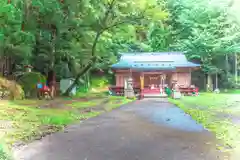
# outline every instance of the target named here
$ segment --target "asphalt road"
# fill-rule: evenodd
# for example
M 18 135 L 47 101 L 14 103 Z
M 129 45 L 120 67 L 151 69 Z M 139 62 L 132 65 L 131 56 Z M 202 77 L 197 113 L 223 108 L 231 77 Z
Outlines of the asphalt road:
M 200 125 L 193 121 L 190 116 L 186 115 L 178 108 L 171 104 L 154 99 L 145 99 L 145 100 L 133 102 L 111 112 L 102 115 L 98 117 L 92 118 L 81 123 L 69 127 L 64 131 L 53 134 L 19 149 L 14 151 L 16 160 L 228 160 L 227 155 L 222 153 L 216 149 L 216 141 L 214 135 L 207 131 Z

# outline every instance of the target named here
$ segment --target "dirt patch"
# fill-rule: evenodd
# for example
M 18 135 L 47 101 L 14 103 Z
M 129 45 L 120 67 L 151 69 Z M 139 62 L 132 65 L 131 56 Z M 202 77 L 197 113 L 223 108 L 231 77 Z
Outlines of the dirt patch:
M 17 109 L 9 108 L 4 111 L 7 112 L 9 114 L 13 114 L 17 112 Z
M 118 100 L 114 101 L 114 104 L 121 104 L 122 102 L 122 100 Z
M 91 107 L 84 109 L 79 109 L 79 112 L 82 113 L 96 112 L 106 111 L 104 107 L 105 106 L 98 107 L 100 106 L 93 106 L 95 107 Z
M 6 133 L 11 131 L 13 127 L 13 123 L 10 121 L 4 120 L 0 120 L 0 140 L 4 135 L 5 137 Z
M 110 102 L 110 99 L 107 98 L 105 99 L 101 102 L 101 105 L 106 104 Z
M 5 129 L 12 128 L 12 122 L 10 121 L 4 120 L 0 120 L 0 129 Z
M 217 118 L 226 119 L 239 119 L 240 121 L 240 116 L 232 115 L 233 114 L 223 113 L 222 112 L 217 114 Z
M 40 105 L 39 108 L 44 108 L 42 109 L 46 108 L 50 108 L 55 109 L 53 108 L 64 109 L 71 109 L 71 107 L 67 106 L 67 104 L 71 104 L 73 102 L 68 101 L 60 100 L 62 101 L 58 100 L 60 101 L 53 101 L 44 105 Z
M 105 107 L 111 100 L 107 98 L 105 99 L 101 102 L 100 103 L 100 104 L 92 106 L 93 107 L 84 108 L 80 108 L 77 110 L 81 113 L 96 112 L 106 111 Z
M 43 125 L 39 127 L 39 130 L 42 131 L 41 134 L 40 134 L 34 137 L 36 138 L 33 139 L 38 140 L 39 140 L 46 136 L 51 134 L 61 129 L 61 127 L 59 127 L 51 125 Z
M 43 126 L 39 126 L 39 131 L 42 131 L 40 132 L 36 132 L 31 134 L 33 135 L 29 135 L 29 139 L 28 137 L 27 140 L 22 141 L 20 140 L 16 142 L 13 144 L 12 145 L 13 148 L 17 148 L 25 145 L 34 140 L 39 140 L 46 136 L 47 136 L 53 133 L 61 130 L 62 128 L 57 126 L 49 125 L 41 125 Z
M 64 99 L 60 99 L 52 100 L 48 102 L 43 105 L 43 104 L 38 105 L 39 108 L 51 108 L 69 109 L 73 108 L 68 105 L 71 104 L 75 102 L 85 102 L 97 100 L 102 99 L 102 97 L 91 97 L 89 98 L 80 98 Z M 102 102 L 107 103 L 109 102 L 109 99 L 107 99 Z
M 236 108 L 236 106 L 239 106 L 240 101 L 238 100 L 236 100 L 230 103 L 226 104 L 226 107 L 229 109 Z

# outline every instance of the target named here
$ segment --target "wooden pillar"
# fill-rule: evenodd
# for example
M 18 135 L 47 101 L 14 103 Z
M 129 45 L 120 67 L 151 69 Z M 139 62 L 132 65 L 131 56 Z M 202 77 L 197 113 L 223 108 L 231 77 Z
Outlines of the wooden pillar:
M 192 70 L 193 69 L 189 68 L 190 81 L 190 87 L 192 84 Z M 194 85 L 195 85 L 195 84 L 194 83 Z
M 134 89 L 134 79 L 132 69 L 128 70 L 130 71 L 129 76 L 129 78 L 133 79 L 132 80 L 132 86 Z
M 143 94 L 144 86 L 144 75 L 142 71 L 140 74 L 140 98 L 141 100 L 144 96 Z

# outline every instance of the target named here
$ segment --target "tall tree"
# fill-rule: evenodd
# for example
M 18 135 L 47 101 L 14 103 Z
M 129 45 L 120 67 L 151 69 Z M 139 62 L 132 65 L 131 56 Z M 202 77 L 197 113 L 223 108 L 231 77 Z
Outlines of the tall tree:
M 34 35 L 30 32 L 22 30 L 22 22 L 24 18 L 23 13 L 22 15 L 23 7 L 21 1 L 16 1 L 14 4 L 7 1 L 1 1 L 0 4 L 0 54 L 6 56 L 12 56 L 27 60 L 31 58 L 32 48 L 35 42 L 35 40 Z
M 82 70 L 78 74 L 74 83 L 70 86 L 66 92 L 67 95 L 77 83 L 80 77 L 87 72 L 100 57 L 96 54 L 99 50 L 98 45 L 97 45 L 105 35 L 111 34 L 111 31 L 115 28 L 119 27 L 121 25 L 132 24 L 139 25 L 145 25 L 147 20 L 155 21 L 160 20 L 166 18 L 167 13 L 163 11 L 160 5 L 156 1 L 138 0 L 131 1 L 125 0 L 108 0 L 106 1 L 98 1 L 93 5 L 92 3 L 92 8 L 85 13 L 89 14 L 85 17 L 83 19 L 91 15 L 97 17 L 96 19 L 89 23 L 94 36 L 90 51 L 91 55 L 90 54 L 90 59 Z M 93 9 L 95 12 L 91 13 Z M 96 14 L 96 10 L 99 11 Z M 143 18 L 145 21 L 144 23 Z
M 232 54 L 238 50 L 239 40 L 240 35 L 239 28 L 232 20 L 229 20 L 224 6 L 220 7 L 212 4 L 211 1 L 196 1 L 191 0 L 183 1 L 171 0 L 168 5 L 171 15 L 171 22 L 174 30 L 173 37 L 176 37 L 176 41 L 172 46 L 173 49 L 185 51 L 188 58 L 198 60 L 202 63 L 202 68 L 205 73 L 210 74 L 217 74 L 221 72 L 221 68 L 219 63 L 216 63 L 218 58 L 227 54 Z

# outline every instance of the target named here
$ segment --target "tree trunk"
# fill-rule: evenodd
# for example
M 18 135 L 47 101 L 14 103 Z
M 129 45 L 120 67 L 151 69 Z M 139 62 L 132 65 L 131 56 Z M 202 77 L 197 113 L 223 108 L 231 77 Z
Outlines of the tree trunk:
M 88 92 L 89 90 L 89 70 L 84 76 L 85 82 L 84 87 L 85 85 L 85 91 Z
M 97 56 L 95 56 L 96 48 L 98 41 L 100 37 L 104 32 L 105 31 L 115 27 L 119 25 L 126 24 L 124 23 L 129 23 L 129 20 L 125 21 L 126 20 L 118 22 L 117 22 L 112 25 L 106 26 L 105 27 L 103 26 L 104 24 L 105 26 L 108 19 L 110 15 L 111 17 L 111 12 L 114 8 L 115 3 L 116 5 L 116 0 L 111 0 L 108 4 L 107 11 L 106 9 L 105 15 L 101 21 L 100 19 L 101 24 L 103 24 L 102 27 L 101 26 L 97 27 L 99 28 L 96 33 L 95 40 L 94 38 L 93 45 L 91 51 L 91 55 L 92 57 L 88 64 L 87 65 L 83 70 L 78 73 L 73 84 L 69 87 L 63 95 L 69 95 L 69 94 L 74 87 L 78 82 L 80 77 L 90 70 L 92 66 L 97 60 Z M 138 19 L 140 19 L 139 20 L 143 18 L 143 16 L 138 16 L 140 17 L 136 17 L 135 20 Z
M 81 77 L 89 70 L 96 61 L 97 59 L 96 57 L 92 57 L 91 61 L 89 61 L 87 65 L 78 73 L 72 85 L 67 89 L 63 95 L 68 96 L 69 94 L 76 85 L 77 85 L 80 78 Z
M 70 92 L 78 82 L 80 77 L 90 70 L 92 66 L 97 60 L 97 56 L 95 56 L 96 48 L 98 41 L 100 37 L 104 32 L 105 31 L 115 27 L 119 25 L 126 24 L 124 23 L 129 23 L 129 20 L 125 20 L 123 21 L 117 22 L 112 25 L 107 26 L 103 27 L 100 26 L 99 30 L 96 33 L 95 40 L 94 38 L 93 45 L 91 51 L 91 55 L 92 57 L 88 64 L 87 65 L 83 70 L 78 73 L 73 84 L 69 87 L 63 95 L 69 95 Z M 102 20 L 102 22 L 100 19 L 101 24 L 105 24 L 106 26 L 106 23 L 111 13 L 111 12 L 114 8 L 114 7 L 116 0 L 110 0 L 112 1 L 108 3 L 108 8 L 105 13 L 105 15 Z M 135 20 L 138 19 L 140 20 L 144 17 L 142 16 L 138 16 L 140 17 L 136 17 Z
M 87 85 L 89 91 L 90 88 L 90 71 L 88 71 L 87 74 Z
M 81 76 L 82 76 L 88 72 L 96 61 L 97 61 L 97 57 L 95 55 L 96 48 L 98 41 L 100 37 L 103 32 L 104 31 L 99 31 L 99 33 L 98 31 L 94 40 L 91 53 L 92 57 L 88 63 L 77 75 L 72 85 L 70 85 L 70 86 L 63 95 L 67 96 L 78 83 L 79 80 Z
M 216 73 L 215 77 L 216 75 L 215 79 L 216 87 L 215 85 L 216 88 L 214 89 L 218 89 L 218 74 Z
M 212 77 L 209 73 L 207 76 L 207 90 L 209 91 L 213 91 L 213 88 Z
M 229 71 L 229 63 L 228 58 L 229 60 L 227 53 L 225 56 L 225 70 L 227 75 Z
M 237 54 L 237 53 L 234 54 L 235 58 L 235 82 L 237 85 L 238 81 L 238 64 L 237 57 L 238 59 Z
M 203 78 L 204 84 L 204 86 L 203 87 L 206 92 L 207 90 L 207 76 L 208 75 L 204 74 L 204 80 Z

